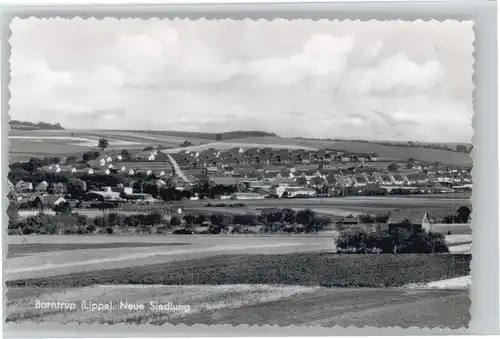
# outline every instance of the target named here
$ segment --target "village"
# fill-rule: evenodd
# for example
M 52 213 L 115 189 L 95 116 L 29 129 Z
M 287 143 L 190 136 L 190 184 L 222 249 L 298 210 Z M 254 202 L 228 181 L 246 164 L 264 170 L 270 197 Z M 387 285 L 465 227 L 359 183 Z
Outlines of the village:
M 156 203 L 163 200 L 196 199 L 250 200 L 259 199 L 387 195 L 441 194 L 472 191 L 471 168 L 454 168 L 437 163 L 426 164 L 413 159 L 381 159 L 375 154 L 354 154 L 333 150 L 320 150 L 316 151 L 263 148 L 235 148 L 223 151 L 211 149 L 196 152 L 187 150 L 171 154 L 147 146 L 144 150 L 133 155 L 127 150 L 102 152 L 92 151 L 84 153 L 81 159 L 71 156 L 59 158 L 32 159 L 28 164 L 35 166 L 34 171 L 26 171 L 20 163 L 12 164 L 9 176 L 10 200 L 22 203 L 34 202 L 33 194 L 43 203 L 50 205 L 62 199 L 74 199 L 99 202 L 113 202 Z M 161 195 L 162 191 L 169 188 L 175 190 L 179 194 Z M 80 180 L 80 188 L 76 190 L 70 187 L 76 178 Z

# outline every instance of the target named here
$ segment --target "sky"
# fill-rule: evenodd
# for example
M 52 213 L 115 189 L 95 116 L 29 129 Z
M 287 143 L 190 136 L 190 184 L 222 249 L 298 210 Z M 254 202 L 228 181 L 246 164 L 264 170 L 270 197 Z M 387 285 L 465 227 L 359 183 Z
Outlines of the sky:
M 473 132 L 471 124 L 473 85 L 473 22 L 446 21 L 442 22 L 290 20 L 271 21 L 122 19 L 30 19 L 13 19 L 11 26 L 11 119 L 59 123 L 66 128 L 101 129 L 141 129 L 219 132 L 238 130 L 261 130 L 288 137 L 339 138 L 375 140 L 408 140 L 442 142 L 470 142 Z

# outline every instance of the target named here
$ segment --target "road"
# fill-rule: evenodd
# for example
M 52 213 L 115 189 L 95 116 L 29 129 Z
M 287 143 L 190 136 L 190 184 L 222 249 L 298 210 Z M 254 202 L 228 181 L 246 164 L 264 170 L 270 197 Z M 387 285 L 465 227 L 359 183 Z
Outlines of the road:
M 180 168 L 180 167 L 177 162 L 170 154 L 166 153 L 165 153 L 167 156 L 174 170 L 174 173 L 178 175 L 181 179 L 185 181 L 186 183 L 191 184 L 191 183 L 188 179 L 184 173 Z

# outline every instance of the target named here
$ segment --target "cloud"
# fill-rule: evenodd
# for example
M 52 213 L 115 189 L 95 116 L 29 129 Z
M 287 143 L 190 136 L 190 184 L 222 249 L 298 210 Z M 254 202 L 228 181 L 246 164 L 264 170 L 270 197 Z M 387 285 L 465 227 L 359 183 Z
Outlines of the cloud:
M 66 127 L 95 127 L 96 120 L 104 128 L 145 128 L 150 125 L 158 129 L 173 129 L 214 132 L 235 129 L 263 129 L 287 136 L 426 139 L 440 141 L 456 140 L 468 141 L 472 134 L 472 24 L 458 22 L 424 23 L 296 21 L 278 20 L 270 23 L 262 21 L 156 20 L 41 20 L 32 18 L 14 20 L 12 24 L 12 51 L 11 116 L 17 120 L 56 120 Z

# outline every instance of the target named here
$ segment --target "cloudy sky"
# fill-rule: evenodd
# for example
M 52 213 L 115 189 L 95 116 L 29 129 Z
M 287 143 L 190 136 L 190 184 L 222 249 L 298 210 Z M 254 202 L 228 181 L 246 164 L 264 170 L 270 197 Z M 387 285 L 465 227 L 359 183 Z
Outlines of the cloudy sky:
M 445 141 L 467 142 L 471 139 L 473 51 L 473 22 L 374 22 L 283 20 L 268 21 L 148 20 L 16 19 L 12 22 L 11 89 L 11 118 L 19 120 L 57 122 L 68 128 L 131 129 L 153 129 L 219 132 L 231 130 L 263 130 L 285 136 L 395 140 Z

